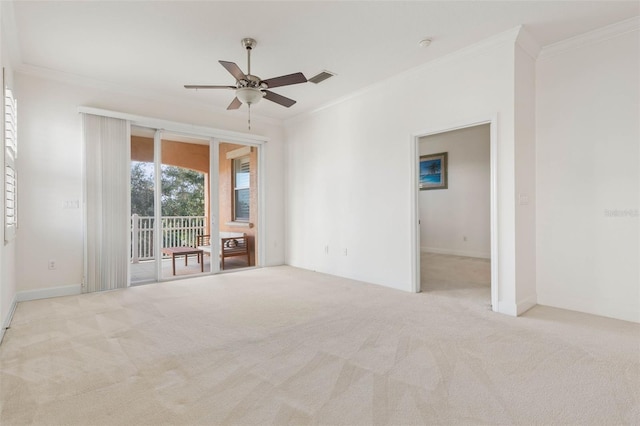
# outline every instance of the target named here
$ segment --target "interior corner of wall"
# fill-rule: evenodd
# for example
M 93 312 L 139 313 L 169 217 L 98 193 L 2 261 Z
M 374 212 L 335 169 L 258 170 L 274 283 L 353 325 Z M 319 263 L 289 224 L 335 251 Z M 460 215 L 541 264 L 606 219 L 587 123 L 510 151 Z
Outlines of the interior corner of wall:
M 515 41 L 516 46 L 520 46 L 529 56 L 535 60 L 538 56 L 541 50 L 539 43 L 535 39 L 528 31 L 524 25 L 520 25 Z
M 5 331 L 10 325 L 12 321 L 17 305 L 17 294 L 13 299 L 8 312 L 5 318 L 1 319 L 2 321 L 0 324 L 0 345 L 2 342 L 4 337 Z
M 537 305 L 537 298 L 536 294 L 534 294 L 522 300 L 521 300 L 516 303 L 516 308 L 517 316 L 519 316 L 523 314 L 530 309 Z

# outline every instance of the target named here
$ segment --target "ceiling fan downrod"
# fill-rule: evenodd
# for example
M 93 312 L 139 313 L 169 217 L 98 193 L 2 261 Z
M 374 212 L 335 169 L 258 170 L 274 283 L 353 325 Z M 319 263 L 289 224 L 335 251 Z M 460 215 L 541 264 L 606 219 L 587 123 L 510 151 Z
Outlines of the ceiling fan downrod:
M 247 51 L 247 59 L 248 67 L 247 75 L 251 75 L 251 52 L 252 50 L 257 44 L 256 40 L 252 38 L 244 38 L 241 42 L 243 46 Z

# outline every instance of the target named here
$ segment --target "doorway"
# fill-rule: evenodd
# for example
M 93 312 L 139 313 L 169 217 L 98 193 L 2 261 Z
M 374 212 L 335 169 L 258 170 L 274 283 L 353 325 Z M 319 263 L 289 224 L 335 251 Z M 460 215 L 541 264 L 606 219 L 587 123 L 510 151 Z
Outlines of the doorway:
M 164 131 L 138 126 L 131 126 L 131 247 L 130 286 L 250 267 L 258 265 L 256 253 L 258 201 L 258 147 L 224 142 L 209 138 Z M 222 241 L 229 247 L 224 251 L 219 238 L 232 237 Z M 229 208 L 234 213 L 232 220 L 225 216 Z M 244 245 L 247 249 L 245 255 L 238 250 Z M 235 158 L 229 159 L 228 151 L 236 154 Z
M 415 262 L 414 283 L 416 292 L 442 293 L 491 307 L 495 311 L 497 307 L 497 252 L 495 194 L 496 160 L 495 119 L 421 133 L 414 136 L 415 160 L 415 241 L 414 256 Z

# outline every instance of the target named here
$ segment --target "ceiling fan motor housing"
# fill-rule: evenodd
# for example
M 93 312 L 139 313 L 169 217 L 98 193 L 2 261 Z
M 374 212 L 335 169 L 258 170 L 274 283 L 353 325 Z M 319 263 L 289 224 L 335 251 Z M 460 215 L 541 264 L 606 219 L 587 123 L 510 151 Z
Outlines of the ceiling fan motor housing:
M 246 75 L 246 79 L 238 80 L 237 83 L 237 88 L 248 87 L 264 89 L 268 88 L 267 84 L 263 82 L 262 82 L 260 78 L 254 75 Z

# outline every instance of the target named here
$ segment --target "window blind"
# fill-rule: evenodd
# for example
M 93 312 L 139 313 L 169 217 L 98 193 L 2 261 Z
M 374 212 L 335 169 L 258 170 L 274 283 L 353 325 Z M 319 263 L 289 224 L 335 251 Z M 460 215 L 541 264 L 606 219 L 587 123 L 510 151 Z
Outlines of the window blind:
M 5 207 L 4 216 L 5 230 L 4 235 L 6 241 L 12 240 L 15 236 L 18 225 L 17 206 L 17 173 L 16 169 L 17 147 L 17 102 L 13 95 L 12 90 L 5 86 L 4 91 L 4 126 L 5 148 Z
M 124 120 L 87 114 L 83 114 L 83 129 L 85 148 L 85 190 L 86 212 L 85 255 L 85 284 L 82 292 L 92 292 L 128 287 L 129 240 L 130 217 L 128 212 L 129 182 L 129 123 Z

